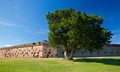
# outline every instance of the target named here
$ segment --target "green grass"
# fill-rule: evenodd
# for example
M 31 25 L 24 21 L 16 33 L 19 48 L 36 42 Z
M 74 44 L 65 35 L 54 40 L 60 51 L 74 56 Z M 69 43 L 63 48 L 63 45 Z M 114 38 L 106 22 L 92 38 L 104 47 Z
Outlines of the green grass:
M 40 58 L 42 59 L 38 58 L 0 58 L 0 72 L 120 72 L 120 57 L 107 57 L 103 58 L 77 58 L 72 61 L 63 60 L 62 58 Z

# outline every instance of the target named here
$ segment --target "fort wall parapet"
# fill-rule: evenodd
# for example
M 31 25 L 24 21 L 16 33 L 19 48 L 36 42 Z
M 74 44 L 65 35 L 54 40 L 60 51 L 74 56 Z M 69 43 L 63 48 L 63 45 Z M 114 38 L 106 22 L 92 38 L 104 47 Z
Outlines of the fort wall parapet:
M 38 42 L 36 43 L 32 43 L 19 45 L 8 47 L 6 47 L 0 48 L 0 57 L 16 58 L 42 58 L 57 57 L 63 57 L 64 52 L 62 48 L 61 47 L 59 48 L 54 48 L 47 42 Z M 74 54 L 75 57 L 79 57 L 83 56 L 81 57 L 90 56 L 120 56 L 120 44 L 108 44 L 104 46 L 103 49 L 94 51 L 92 52 L 87 51 L 89 50 L 82 49 L 78 51 Z

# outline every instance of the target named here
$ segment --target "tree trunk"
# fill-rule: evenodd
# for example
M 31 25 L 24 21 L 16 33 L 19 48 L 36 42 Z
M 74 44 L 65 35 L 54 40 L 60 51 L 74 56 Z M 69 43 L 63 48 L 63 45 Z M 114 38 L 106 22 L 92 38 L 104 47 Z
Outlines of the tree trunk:
M 69 60 L 73 60 L 73 52 L 71 50 L 70 54 L 68 51 L 64 51 L 64 59 Z

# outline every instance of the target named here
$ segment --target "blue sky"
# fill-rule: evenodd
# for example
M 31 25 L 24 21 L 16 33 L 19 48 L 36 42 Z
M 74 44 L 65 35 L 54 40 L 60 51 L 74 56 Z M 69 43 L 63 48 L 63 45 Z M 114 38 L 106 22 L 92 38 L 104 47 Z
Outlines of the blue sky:
M 120 0 L 0 0 L 0 47 L 2 47 L 6 46 L 22 44 L 26 43 L 37 42 L 45 40 L 49 39 L 48 38 L 48 25 L 45 16 L 48 12 L 48 11 L 52 12 L 57 9 L 61 9 L 74 8 L 74 9 L 87 12 L 87 14 L 95 14 L 103 16 L 104 20 L 103 26 L 109 28 L 109 30 L 111 30 L 114 35 L 112 39 L 112 43 L 120 44 Z

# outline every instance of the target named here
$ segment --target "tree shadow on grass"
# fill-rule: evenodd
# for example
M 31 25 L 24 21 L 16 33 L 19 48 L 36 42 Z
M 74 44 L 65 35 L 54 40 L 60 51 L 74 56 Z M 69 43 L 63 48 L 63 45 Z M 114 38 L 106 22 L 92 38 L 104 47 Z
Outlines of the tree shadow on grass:
M 95 63 L 102 63 L 107 65 L 111 65 L 120 66 L 120 59 L 115 59 L 109 58 L 105 59 L 107 58 L 103 59 L 104 58 L 100 59 L 86 59 L 82 58 L 84 59 L 75 59 L 72 61 L 77 62 L 82 62 Z

